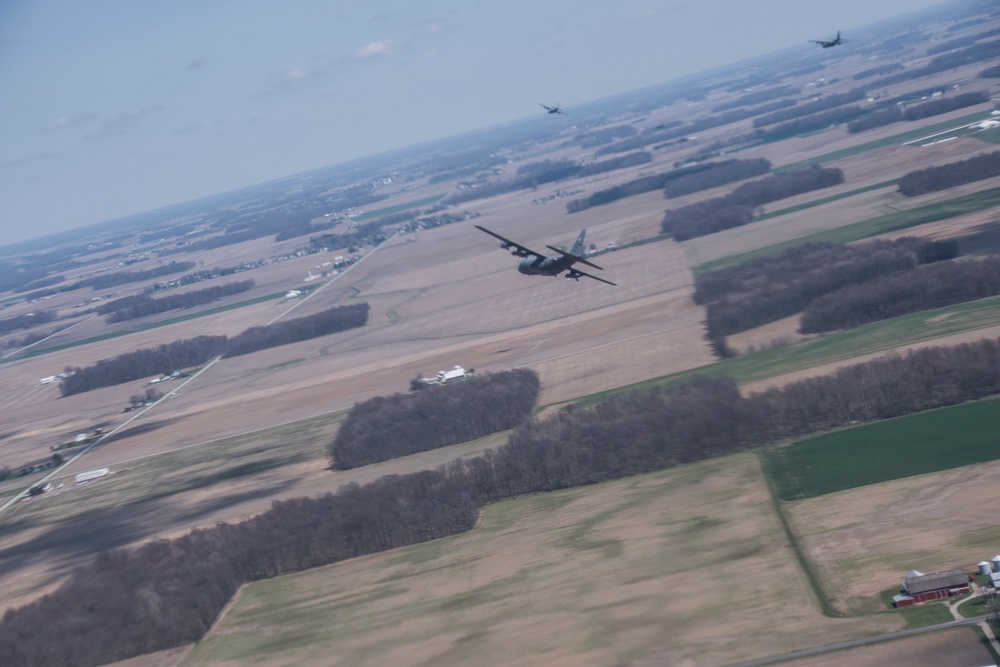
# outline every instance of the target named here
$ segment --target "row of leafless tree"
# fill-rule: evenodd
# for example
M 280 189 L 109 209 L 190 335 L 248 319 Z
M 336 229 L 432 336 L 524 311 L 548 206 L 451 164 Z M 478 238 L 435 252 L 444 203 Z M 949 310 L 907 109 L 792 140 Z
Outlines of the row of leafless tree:
M 753 134 L 755 139 L 770 141 L 775 141 L 800 134 L 822 130 L 855 118 L 861 113 L 860 107 L 856 105 L 847 105 L 799 117 L 768 127 L 756 129 Z
M 766 174 L 771 170 L 771 163 L 763 158 L 756 158 L 744 160 L 734 159 L 708 164 L 706 169 L 693 173 L 689 173 L 667 181 L 664 185 L 664 193 L 667 198 L 673 198 L 746 179 Z
M 900 275 L 919 265 L 954 258 L 957 254 L 957 243 L 906 237 L 892 241 L 879 240 L 849 245 L 826 243 L 805 244 L 788 249 L 776 256 L 760 258 L 738 265 L 698 274 L 695 278 L 695 302 L 706 306 L 706 320 L 709 336 L 724 336 L 743 331 L 801 312 L 819 298 L 850 286 L 867 284 L 885 276 Z
M 1000 56 L 1000 40 L 976 43 L 968 47 L 933 57 L 924 67 L 908 68 L 900 72 L 875 80 L 868 85 L 870 89 L 875 90 L 887 88 L 897 83 L 945 71 L 969 64 L 995 58 Z
M 634 136 L 638 133 L 634 126 L 630 124 L 621 124 L 616 126 L 600 128 L 573 136 L 573 141 L 579 144 L 581 148 L 586 149 L 593 148 L 610 143 L 619 138 L 624 138 Z
M 518 426 L 505 445 L 476 458 L 454 461 L 436 471 L 384 477 L 364 487 L 352 484 L 319 498 L 275 502 L 270 511 L 237 525 L 223 523 L 171 540 L 158 540 L 134 549 L 109 551 L 76 572 L 56 591 L 20 609 L 8 610 L 0 624 L 0 663 L 7 667 L 92 666 L 200 640 L 240 584 L 468 530 L 475 522 L 480 505 L 514 496 L 594 483 L 669 467 L 834 428 L 982 398 L 1000 392 L 1000 340 L 985 340 L 954 347 L 927 348 L 847 367 L 830 376 L 813 378 L 744 398 L 729 378 L 697 378 L 682 386 L 623 395 L 584 409 L 571 409 Z
M 915 196 L 993 177 L 1000 175 L 1000 151 L 995 151 L 963 160 L 938 166 L 932 166 L 906 173 L 900 179 L 898 187 L 900 192 L 906 196 Z
M 854 80 L 859 80 L 872 77 L 873 76 L 885 76 L 902 70 L 906 67 L 900 63 L 890 63 L 859 71 L 853 77 Z
M 944 262 L 918 267 L 905 272 L 885 276 L 867 283 L 851 285 L 830 293 L 814 301 L 802 312 L 800 330 L 804 333 L 823 332 L 854 327 L 907 314 L 956 304 L 1000 294 L 1000 257 L 992 256 L 986 258 Z
M 65 396 L 201 365 L 218 355 L 237 356 L 272 347 L 288 344 L 363 326 L 367 321 L 369 307 L 367 302 L 331 308 L 316 314 L 249 329 L 231 338 L 224 336 L 202 336 L 138 350 L 100 361 L 85 368 L 73 368 L 74 373 L 60 381 L 60 392 Z
M 514 178 L 469 184 L 467 188 L 450 193 L 442 202 L 450 204 L 498 195 L 503 193 L 532 188 L 548 183 L 575 177 L 589 176 L 647 163 L 653 159 L 649 153 L 639 151 L 623 156 L 581 165 L 572 160 L 564 158 L 557 160 L 544 160 L 519 166 Z
M 0 624 L 0 663 L 7 667 L 91 667 L 200 640 L 241 584 L 464 531 L 473 526 L 479 510 L 463 481 L 435 471 L 381 479 L 365 486 L 347 485 L 334 494 L 274 503 L 270 511 L 237 525 L 221 523 L 212 528 L 196 530 L 178 539 L 153 541 L 135 549 L 107 551 L 76 572 L 55 592 L 19 610 L 8 610 Z
M 776 99 L 797 95 L 801 92 L 801 88 L 784 85 L 779 86 L 743 94 L 730 101 L 716 104 L 711 107 L 711 111 L 714 113 L 722 112 L 741 107 L 756 105 Z
M 957 49 L 969 46 L 978 41 L 990 37 L 1000 35 L 1000 29 L 994 28 L 988 30 L 959 38 L 937 43 L 927 48 L 926 55 L 935 55 L 948 52 Z
M 962 108 L 990 101 L 990 94 L 985 91 L 975 91 L 956 95 L 944 96 L 916 105 L 906 107 L 903 111 L 903 119 L 909 121 L 918 120 L 932 116 L 938 115 Z
M 358 303 L 331 308 L 315 314 L 262 326 L 253 327 L 229 339 L 225 349 L 225 356 L 230 357 L 237 356 L 269 348 L 298 342 L 364 326 L 367 322 L 370 306 L 366 303 Z
M 850 122 L 847 125 L 848 132 L 852 134 L 868 130 L 901 121 L 903 120 L 903 112 L 900 106 L 892 106 L 866 115 Z
M 213 336 L 199 336 L 160 345 L 154 348 L 145 348 L 99 361 L 85 368 L 73 368 L 73 374 L 63 378 L 59 384 L 62 397 L 143 378 L 201 365 L 222 352 L 225 348 L 227 338 L 223 335 Z
M 866 95 L 865 89 L 857 88 L 843 93 L 825 95 L 816 100 L 787 109 L 777 111 L 757 117 L 753 122 L 753 127 L 758 128 L 773 124 L 784 122 L 792 119 L 825 111 L 864 99 Z
M 836 168 L 824 168 L 814 165 L 808 168 L 772 175 L 760 180 L 743 183 L 728 195 L 695 203 L 676 209 L 667 210 L 661 225 L 663 232 L 672 234 L 674 238 L 681 241 L 696 237 L 747 224 L 752 221 L 755 209 L 763 204 L 822 188 L 833 186 L 843 182 L 843 172 Z
M 706 163 L 672 170 L 664 173 L 641 177 L 607 189 L 597 191 L 586 197 L 570 201 L 566 205 L 567 212 L 572 213 L 579 212 L 595 206 L 606 204 L 631 196 L 663 188 L 666 197 L 675 197 L 762 174 L 770 170 L 770 163 L 765 159 L 738 160 L 738 159 L 714 163 Z
M 528 369 L 515 369 L 470 378 L 424 389 L 418 392 L 373 398 L 355 405 L 341 426 L 334 440 L 328 447 L 332 468 L 342 470 L 475 439 L 493 433 L 513 428 L 532 414 L 541 384 L 536 373 Z
M 640 148 L 650 145 L 678 140 L 693 134 L 761 115 L 793 107 L 798 103 L 795 99 L 785 98 L 753 107 L 742 107 L 696 119 L 678 126 L 667 126 L 616 142 L 598 149 L 594 155 L 600 155 L 623 152 Z
M 0 335 L 4 335 L 13 331 L 34 327 L 34 326 L 48 323 L 56 319 L 56 311 L 52 310 L 38 310 L 31 313 L 27 313 L 3 319 L 0 319 Z
M 248 291 L 255 286 L 255 282 L 251 279 L 166 296 L 155 299 L 146 294 L 127 297 L 102 304 L 96 309 L 99 314 L 108 313 L 106 320 L 109 324 L 142 317 L 171 310 L 199 306 L 224 297 Z
M 77 283 L 77 287 L 90 287 L 95 291 L 130 283 L 141 281 L 187 271 L 194 268 L 196 264 L 190 261 L 170 262 L 150 269 L 134 271 L 127 271 L 99 274 L 82 280 Z

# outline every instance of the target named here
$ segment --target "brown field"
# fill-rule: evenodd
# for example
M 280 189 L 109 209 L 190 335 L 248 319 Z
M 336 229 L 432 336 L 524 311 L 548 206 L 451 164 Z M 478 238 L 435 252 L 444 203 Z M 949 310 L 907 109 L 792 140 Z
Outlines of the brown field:
M 1000 545 L 1000 532 L 993 509 L 1000 500 L 1000 489 L 992 482 L 1000 471 L 1000 463 L 995 462 L 888 482 L 791 503 L 786 506 L 794 528 L 819 571 L 828 596 L 835 607 L 849 613 L 869 613 L 883 609 L 878 593 L 899 587 L 903 577 L 914 569 L 927 573 L 958 566 L 974 573 L 976 563 L 992 558 Z
M 0 581 L 6 605 L 21 604 L 55 588 L 67 573 L 100 551 L 259 513 L 275 499 L 323 493 L 345 483 L 426 468 L 503 443 L 504 434 L 346 473 L 329 472 L 323 451 L 344 412 L 359 400 L 406 390 L 410 379 L 459 364 L 483 372 L 530 366 L 542 377 L 540 407 L 711 363 L 700 306 L 693 305 L 691 265 L 875 217 L 894 208 L 907 208 L 1000 184 L 1000 178 L 905 201 L 891 186 L 687 242 L 662 241 L 603 254 L 595 260 L 618 286 L 519 275 L 513 258 L 471 225 L 479 224 L 534 248 L 570 245 L 582 227 L 598 249 L 657 236 L 664 209 L 727 193 L 729 185 L 670 201 L 654 191 L 569 216 L 565 198 L 533 203 L 558 191 L 581 190 L 573 199 L 666 168 L 726 134 L 751 129 L 746 122 L 709 131 L 687 144 L 655 150 L 652 164 L 458 205 L 475 219 L 391 239 L 346 272 L 315 281 L 323 287 L 294 308 L 282 298 L 151 329 L 142 326 L 176 317 L 177 311 L 111 326 L 83 314 L 82 298 L 133 295 L 156 280 L 93 294 L 65 293 L 36 304 L 14 303 L 3 317 L 53 307 L 73 326 L 39 348 L 137 328 L 130 334 L 0 365 L 0 464 L 15 466 L 49 456 L 49 449 L 77 433 L 120 425 L 129 396 L 144 391 L 150 378 L 65 398 L 39 379 L 124 352 L 203 334 L 235 334 L 249 327 L 360 301 L 372 306 L 366 328 L 224 360 L 60 474 L 110 466 L 109 478 L 23 502 L 0 519 Z M 833 620 L 823 616 L 784 540 L 753 457 L 742 456 L 611 484 L 522 499 L 485 509 L 482 525 L 470 534 L 253 585 L 243 590 L 221 625 L 185 660 L 185 664 L 244 664 L 249 649 L 261 664 L 329 664 L 331 655 L 351 656 L 352 664 L 479 664 L 487 654 L 515 664 L 616 665 L 646 657 L 642 664 L 717 665 L 894 629 L 903 623 L 897 616 Z M 988 526 L 989 478 L 978 468 L 947 478 L 919 478 L 798 503 L 790 511 L 839 607 L 872 612 L 872 598 L 913 567 L 928 570 L 991 556 L 993 529 L 956 526 Z M 919 166 L 957 160 L 995 147 L 966 138 L 932 146 L 890 146 L 830 162 L 845 170 L 846 184 L 771 204 L 773 211 L 888 180 Z M 747 149 L 737 156 L 786 164 L 912 129 L 918 122 L 849 135 L 841 128 Z M 255 289 L 210 305 L 206 309 L 303 286 L 307 272 L 319 273 L 340 250 L 283 261 L 181 289 L 190 290 L 252 277 Z M 193 260 L 209 268 L 262 259 L 303 247 L 306 237 L 275 244 L 269 237 L 222 248 L 158 258 L 123 270 L 148 269 L 154 261 Z M 906 232 L 946 238 L 993 221 L 981 211 Z M 563 157 L 590 162 L 594 153 L 564 144 L 576 129 L 520 158 L 520 163 Z M 733 337 L 735 346 L 760 346 L 789 334 L 790 319 Z M 655 109 L 637 127 L 707 113 L 707 104 Z M 446 192 L 440 183 L 395 193 L 372 210 Z M 970 81 L 978 64 L 898 88 Z M 67 282 L 96 271 L 122 270 L 110 254 L 91 266 L 66 272 Z M 0 483 L 5 494 L 39 477 Z M 163 666 L 176 664 L 183 651 L 158 656 Z M 845 73 L 868 66 L 848 58 Z M 803 372 L 759 384 L 787 383 Z M 962 333 L 936 342 L 969 340 Z M 949 650 L 932 642 L 927 651 Z
M 783 535 L 755 456 L 744 454 L 605 484 L 513 500 L 484 508 L 481 524 L 470 533 L 245 586 L 222 620 L 181 664 L 186 665 L 320 665 L 481 665 L 486 655 L 490 665 L 619 665 L 651 652 L 657 664 L 718 665 L 900 628 L 901 618 L 839 619 L 823 618 Z M 754 613 L 731 614 L 732 609 L 755 609 Z

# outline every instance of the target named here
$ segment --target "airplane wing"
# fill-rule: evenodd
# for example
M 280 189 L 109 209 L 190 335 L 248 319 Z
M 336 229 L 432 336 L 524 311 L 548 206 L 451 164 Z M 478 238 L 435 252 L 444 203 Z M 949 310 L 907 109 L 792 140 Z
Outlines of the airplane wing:
M 519 257 L 526 257 L 531 256 L 542 259 L 546 259 L 546 256 L 510 240 L 483 227 L 478 225 L 473 225 L 478 229 L 488 234 L 501 241 L 501 247 L 505 249 L 513 248 L 512 254 Z
M 585 277 L 593 279 L 613 286 L 617 286 L 617 284 L 608 280 L 571 268 L 567 273 L 565 277 L 577 280 L 581 277 Z
M 550 245 L 546 245 L 546 249 L 547 248 L 568 257 L 572 257 L 576 261 L 600 270 L 603 270 L 603 268 L 583 258 L 560 249 Z

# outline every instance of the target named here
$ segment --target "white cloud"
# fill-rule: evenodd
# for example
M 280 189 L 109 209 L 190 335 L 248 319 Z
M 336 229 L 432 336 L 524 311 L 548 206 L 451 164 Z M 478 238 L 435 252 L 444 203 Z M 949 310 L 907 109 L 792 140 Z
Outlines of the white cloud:
M 54 121 L 43 126 L 39 130 L 44 132 L 67 128 L 91 122 L 97 118 L 96 114 L 88 113 L 79 113 L 69 116 L 63 116 L 58 118 Z
M 399 51 L 403 44 L 396 40 L 389 39 L 371 42 L 354 53 L 354 58 L 359 59 L 364 59 L 389 55 Z
M 256 96 L 280 94 L 309 87 L 313 85 L 326 74 L 326 68 L 312 69 L 305 69 L 297 67 L 283 72 L 276 72 L 269 75 L 262 90 Z
M 427 34 L 438 34 L 446 32 L 457 27 L 453 24 L 435 21 L 429 21 L 421 25 L 421 31 Z

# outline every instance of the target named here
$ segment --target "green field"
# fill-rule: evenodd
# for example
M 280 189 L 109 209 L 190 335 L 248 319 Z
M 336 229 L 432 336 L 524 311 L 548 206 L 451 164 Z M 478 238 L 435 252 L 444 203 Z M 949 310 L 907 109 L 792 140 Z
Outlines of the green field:
M 1000 206 L 1000 186 L 985 190 L 893 213 L 803 236 L 777 244 L 721 258 L 692 267 L 696 274 L 728 266 L 735 265 L 763 257 L 776 255 L 789 248 L 812 242 L 848 243 L 880 234 L 912 227 L 994 207 Z
M 782 447 L 769 448 L 763 452 L 763 461 L 780 499 L 787 501 L 809 498 L 886 481 L 1000 459 L 1000 401 L 987 399 L 823 434 Z

